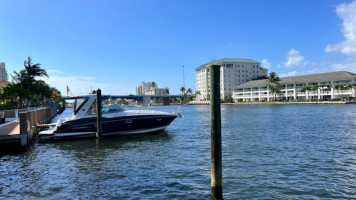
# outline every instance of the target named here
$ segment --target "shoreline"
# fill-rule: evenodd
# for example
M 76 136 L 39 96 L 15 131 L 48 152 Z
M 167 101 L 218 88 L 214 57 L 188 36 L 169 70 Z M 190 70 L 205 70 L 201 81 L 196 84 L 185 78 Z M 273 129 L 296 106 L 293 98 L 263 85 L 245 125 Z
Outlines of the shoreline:
M 220 103 L 223 105 L 265 105 L 271 105 L 275 104 L 284 105 L 301 104 L 356 104 L 356 102 L 340 101 L 316 101 L 314 102 L 244 102 L 226 103 Z M 186 104 L 188 105 L 211 105 L 208 103 L 200 103 L 202 104 L 197 103 L 193 104 Z

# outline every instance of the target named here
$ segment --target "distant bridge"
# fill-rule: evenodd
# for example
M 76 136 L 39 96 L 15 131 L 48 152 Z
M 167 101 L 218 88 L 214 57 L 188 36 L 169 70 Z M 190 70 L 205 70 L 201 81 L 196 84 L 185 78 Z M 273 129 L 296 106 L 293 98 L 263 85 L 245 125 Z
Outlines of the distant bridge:
M 138 104 L 146 105 L 150 104 L 150 101 L 151 99 L 162 98 L 163 100 L 164 105 L 169 105 L 169 99 L 172 98 L 182 98 L 182 95 L 102 95 L 102 99 L 110 99 L 108 98 L 117 99 L 121 98 L 124 99 L 131 99 L 136 100 L 140 103 Z M 74 99 L 74 97 L 65 96 L 67 97 L 62 97 L 62 100 L 65 100 Z

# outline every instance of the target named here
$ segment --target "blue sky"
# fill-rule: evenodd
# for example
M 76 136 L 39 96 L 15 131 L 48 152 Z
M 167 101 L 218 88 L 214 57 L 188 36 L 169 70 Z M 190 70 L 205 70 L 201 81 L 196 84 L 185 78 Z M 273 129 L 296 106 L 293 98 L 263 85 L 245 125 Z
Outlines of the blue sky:
M 297 0 L 293 1 L 279 0 L 248 0 L 219 1 L 195 0 L 129 0 L 125 1 L 115 0 L 92 1 L 66 0 L 57 1 L 39 0 L 28 1 L 12 0 L 0 0 L 0 61 L 5 62 L 7 70 L 10 74 L 23 68 L 23 63 L 29 55 L 35 63 L 39 63 L 50 73 L 50 79 L 46 80 L 50 85 L 56 87 L 65 95 L 67 84 L 74 95 L 84 94 L 93 89 L 101 88 L 104 94 L 135 94 L 135 88 L 142 81 L 155 81 L 159 87 L 169 87 L 172 94 L 178 94 L 183 82 L 183 64 L 184 66 L 186 88 L 192 88 L 195 92 L 195 68 L 211 60 L 227 57 L 234 58 L 250 58 L 258 61 L 265 67 L 281 76 L 296 75 L 344 70 L 356 73 L 356 1 L 346 0 Z

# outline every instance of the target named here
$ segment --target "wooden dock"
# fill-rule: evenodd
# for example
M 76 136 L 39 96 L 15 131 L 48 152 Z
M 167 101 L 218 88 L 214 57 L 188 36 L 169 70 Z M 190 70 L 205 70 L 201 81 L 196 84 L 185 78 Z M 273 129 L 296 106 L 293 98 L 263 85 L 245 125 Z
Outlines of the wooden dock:
M 6 119 L 7 123 L 0 125 L 0 153 L 7 151 L 11 149 L 16 150 L 26 150 L 29 144 L 31 144 L 38 131 L 37 123 L 47 123 L 51 121 L 53 117 L 57 115 L 57 108 L 53 109 L 47 108 L 39 108 L 41 109 L 33 110 L 19 111 L 18 118 Z
M 5 123 L 7 124 L 2 124 L 0 127 L 0 144 L 19 143 L 21 143 L 20 126 L 19 120 L 12 120 L 12 121 Z

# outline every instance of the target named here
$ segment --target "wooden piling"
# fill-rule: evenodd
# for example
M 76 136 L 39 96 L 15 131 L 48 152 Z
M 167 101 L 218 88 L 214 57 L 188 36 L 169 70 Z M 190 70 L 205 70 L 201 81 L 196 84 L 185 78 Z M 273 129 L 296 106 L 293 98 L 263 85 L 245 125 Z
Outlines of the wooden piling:
M 102 90 L 98 89 L 96 94 L 97 96 L 97 127 L 96 138 L 98 139 L 102 138 L 102 108 L 101 95 L 101 91 Z
M 27 117 L 27 112 L 21 112 L 20 114 L 19 112 L 20 128 L 20 134 L 21 141 L 20 143 L 22 151 L 27 149 L 28 141 L 28 131 L 29 123 Z
M 209 67 L 210 75 L 210 101 L 211 123 L 211 199 L 222 199 L 222 159 L 221 136 L 221 117 L 220 94 L 220 65 L 213 65 Z

